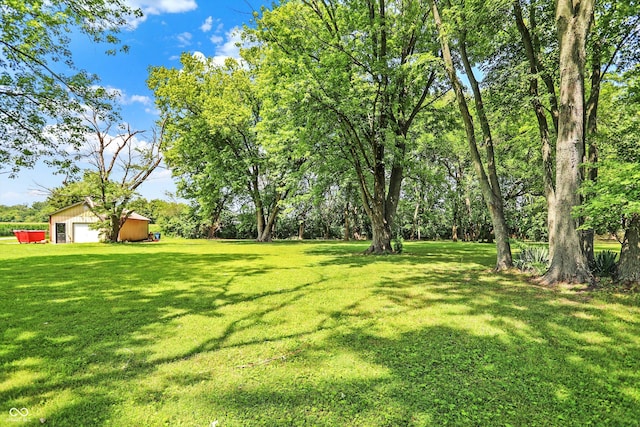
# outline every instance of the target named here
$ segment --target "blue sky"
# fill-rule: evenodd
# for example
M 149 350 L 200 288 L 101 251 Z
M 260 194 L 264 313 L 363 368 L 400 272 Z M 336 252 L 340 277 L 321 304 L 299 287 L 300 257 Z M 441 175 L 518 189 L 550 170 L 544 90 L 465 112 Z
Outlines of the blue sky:
M 260 0 L 127 0 L 130 5 L 141 8 L 146 15 L 132 24 L 132 29 L 120 33 L 121 40 L 130 47 L 129 53 L 110 56 L 104 55 L 105 47 L 93 44 L 84 36 L 75 37 L 71 45 L 74 61 L 77 67 L 99 75 L 103 86 L 117 91 L 120 95 L 120 103 L 123 119 L 135 129 L 149 129 L 158 117 L 153 104 L 153 96 L 146 86 L 149 66 L 179 67 L 179 57 L 182 52 L 202 52 L 205 56 L 222 58 L 237 55 L 237 29 L 252 21 L 252 12 L 268 2 Z M 35 168 L 22 170 L 16 178 L 11 179 L 5 174 L 0 174 L 0 205 L 12 205 L 46 200 L 46 196 L 41 187 L 51 188 L 59 185 L 64 176 L 54 174 L 54 170 L 40 164 Z M 138 189 L 142 196 L 148 199 L 160 198 L 167 199 L 166 193 L 176 191 L 169 171 L 163 169 L 156 172 Z

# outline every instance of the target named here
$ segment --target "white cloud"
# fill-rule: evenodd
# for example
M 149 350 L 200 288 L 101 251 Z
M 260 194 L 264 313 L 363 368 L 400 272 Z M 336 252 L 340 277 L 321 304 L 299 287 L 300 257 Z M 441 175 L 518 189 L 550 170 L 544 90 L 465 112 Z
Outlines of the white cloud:
M 201 26 L 200 28 L 204 33 L 208 32 L 212 29 L 213 25 L 213 20 L 212 16 L 209 16 Z
M 188 32 L 183 32 L 185 33 L 178 34 L 176 37 L 180 45 L 180 47 L 185 47 L 190 45 L 191 43 L 192 38 L 192 34 Z
M 152 101 L 150 97 L 141 95 L 132 95 L 129 99 L 131 104 L 132 103 L 139 103 L 144 105 L 147 106 L 152 104 Z
M 214 35 L 210 37 L 210 41 L 214 44 L 218 45 L 224 42 L 224 38 L 222 36 L 216 35 Z
M 182 13 L 194 10 L 198 7 L 195 0 L 127 0 L 127 4 L 132 7 L 141 9 L 145 15 L 160 15 L 166 13 Z
M 211 41 L 217 45 L 216 54 L 213 59 L 213 62 L 217 64 L 223 64 L 227 58 L 233 58 L 240 59 L 240 49 L 238 45 L 242 40 L 242 31 L 240 27 L 236 27 L 226 33 L 226 41 L 221 39 L 217 44 L 213 39 Z
M 195 0 L 126 0 L 126 4 L 132 8 L 142 10 L 143 16 L 132 21 L 129 24 L 130 29 L 136 29 L 141 23 L 145 21 L 149 15 L 160 15 L 170 13 L 182 13 L 194 10 L 198 7 Z
M 149 106 L 153 104 L 152 98 L 142 95 L 128 95 L 124 89 L 116 88 L 111 86 L 107 86 L 103 88 L 110 96 L 114 97 L 116 101 L 123 105 L 131 105 L 135 103 L 139 103 L 146 106 Z M 94 91 L 99 86 L 93 86 Z

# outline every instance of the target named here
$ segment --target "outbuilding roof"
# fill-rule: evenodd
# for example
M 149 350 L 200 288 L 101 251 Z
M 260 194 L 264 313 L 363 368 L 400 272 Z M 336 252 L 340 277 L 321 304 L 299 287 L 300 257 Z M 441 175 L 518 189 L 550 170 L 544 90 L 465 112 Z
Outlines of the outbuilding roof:
M 139 214 L 135 212 L 131 212 L 128 216 L 127 218 L 130 219 L 147 221 L 151 221 L 152 220 Z
M 59 213 L 78 206 L 84 205 L 91 206 L 92 201 L 88 200 L 84 200 L 79 202 L 78 202 L 60 209 L 50 214 L 49 213 L 49 217 L 53 216 Z M 133 211 L 128 214 L 127 218 L 129 219 L 146 221 L 150 222 L 152 220 L 139 214 Z

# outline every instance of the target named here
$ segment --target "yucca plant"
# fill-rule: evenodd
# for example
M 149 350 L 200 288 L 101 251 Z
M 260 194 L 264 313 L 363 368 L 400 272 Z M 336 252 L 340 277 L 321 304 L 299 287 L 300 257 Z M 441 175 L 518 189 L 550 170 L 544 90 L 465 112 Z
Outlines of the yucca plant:
M 548 267 L 549 263 L 549 255 L 547 247 L 536 246 L 532 247 L 523 245 L 519 253 L 514 260 L 514 265 L 522 271 L 533 272 L 540 274 L 544 273 Z
M 615 274 L 616 270 L 617 262 L 617 253 L 610 250 L 605 250 L 596 254 L 594 263 L 593 267 L 593 271 L 597 276 L 602 277 L 611 277 Z

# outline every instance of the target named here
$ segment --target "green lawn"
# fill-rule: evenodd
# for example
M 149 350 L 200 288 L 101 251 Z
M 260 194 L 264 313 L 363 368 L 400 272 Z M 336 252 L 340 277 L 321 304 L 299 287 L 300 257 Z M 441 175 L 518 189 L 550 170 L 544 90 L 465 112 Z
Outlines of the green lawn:
M 0 241 L 0 425 L 41 425 L 41 417 L 48 426 L 331 426 L 494 426 L 640 425 L 640 298 L 636 295 L 537 287 L 515 274 L 492 274 L 493 245 L 405 242 L 405 255 L 384 257 L 362 256 L 367 243 L 285 242 L 270 244 L 162 239 L 159 243 L 104 245 L 19 245 L 12 241 Z M 29 410 L 26 418 L 11 408 Z

